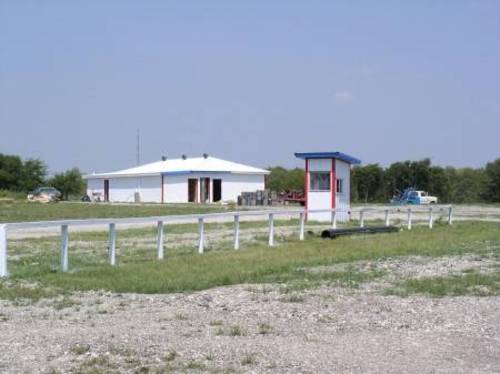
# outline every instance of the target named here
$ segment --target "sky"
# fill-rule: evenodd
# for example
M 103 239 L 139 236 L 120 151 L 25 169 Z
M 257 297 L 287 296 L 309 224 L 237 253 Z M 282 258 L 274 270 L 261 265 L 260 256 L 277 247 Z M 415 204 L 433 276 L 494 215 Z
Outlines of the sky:
M 78 166 L 84 172 L 118 170 L 136 165 L 136 133 L 140 129 L 141 163 L 157 161 L 162 157 L 198 156 L 205 152 L 213 156 L 261 167 L 273 165 L 301 166 L 293 152 L 322 151 L 341 151 L 360 158 L 364 164 L 377 163 L 385 166 L 400 160 L 431 158 L 433 164 L 478 167 L 500 156 L 500 1 L 431 0 L 407 1 L 300 1 L 286 0 L 222 1 L 84 0 L 78 1 L 20 0 L 0 0 L 0 152 L 45 160 L 51 173 Z

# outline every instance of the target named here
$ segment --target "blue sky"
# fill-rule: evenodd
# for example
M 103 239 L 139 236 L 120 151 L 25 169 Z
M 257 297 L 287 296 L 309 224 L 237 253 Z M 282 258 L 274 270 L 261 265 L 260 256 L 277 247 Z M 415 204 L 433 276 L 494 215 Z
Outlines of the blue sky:
M 365 162 L 386 165 L 394 161 L 430 157 L 435 164 L 459 166 L 479 166 L 500 156 L 500 1 L 121 1 L 50 1 L 0 0 L 0 152 L 44 159 L 52 172 L 76 166 L 87 172 L 125 168 L 135 164 L 136 129 L 141 131 L 142 162 L 155 161 L 164 156 L 209 154 L 258 166 L 299 164 L 292 152 L 339 150 L 361 158 Z

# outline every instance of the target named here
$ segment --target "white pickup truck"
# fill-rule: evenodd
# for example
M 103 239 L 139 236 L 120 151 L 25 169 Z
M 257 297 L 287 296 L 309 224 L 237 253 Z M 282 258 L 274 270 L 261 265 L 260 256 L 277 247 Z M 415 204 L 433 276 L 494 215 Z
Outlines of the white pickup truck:
M 424 191 L 417 190 L 415 191 L 411 191 L 409 194 L 408 199 L 408 203 L 411 204 L 421 205 L 430 204 L 436 204 L 438 203 L 438 199 L 437 197 L 428 195 L 428 193 Z

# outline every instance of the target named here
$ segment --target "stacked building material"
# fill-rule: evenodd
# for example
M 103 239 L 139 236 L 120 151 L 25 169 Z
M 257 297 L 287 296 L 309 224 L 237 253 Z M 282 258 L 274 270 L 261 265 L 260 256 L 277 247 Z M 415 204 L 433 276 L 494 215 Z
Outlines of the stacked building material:
M 266 206 L 272 204 L 271 192 L 268 190 L 258 190 L 253 192 L 243 192 L 238 198 L 238 206 Z

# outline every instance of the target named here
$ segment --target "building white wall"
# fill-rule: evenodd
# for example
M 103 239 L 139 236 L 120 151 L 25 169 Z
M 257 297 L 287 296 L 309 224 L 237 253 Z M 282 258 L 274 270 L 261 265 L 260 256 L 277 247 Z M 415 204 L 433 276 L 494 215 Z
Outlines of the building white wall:
M 340 222 L 349 220 L 350 200 L 350 164 L 335 158 L 335 167 L 336 179 L 343 179 L 343 191 L 340 193 L 336 193 L 335 200 L 335 208 L 342 212 L 337 213 L 337 220 Z M 308 192 L 307 201 L 309 210 L 320 209 L 331 209 L 332 205 L 332 191 L 311 191 L 308 185 Z M 332 168 L 332 159 L 310 159 L 308 167 L 309 172 L 319 171 L 330 172 Z M 325 221 L 331 221 L 331 213 L 312 213 L 308 215 L 308 220 Z M 333 187 L 336 191 L 336 180 L 333 183 Z M 307 182 L 310 184 L 309 177 Z
M 184 203 L 188 202 L 188 179 L 193 178 L 210 178 L 210 183 L 211 201 L 213 201 L 213 179 L 222 179 L 222 201 L 237 201 L 237 197 L 243 192 L 261 190 L 265 189 L 265 176 L 257 174 L 201 173 L 191 173 L 189 174 L 168 174 L 164 176 L 164 202 L 169 203 Z M 109 202 L 134 202 L 134 194 L 139 190 L 142 202 L 161 202 L 161 176 L 134 177 L 109 178 Z M 91 198 L 93 192 L 100 193 L 104 199 L 104 178 L 92 178 L 87 180 L 87 193 Z M 200 182 L 198 182 L 198 192 L 200 192 Z
M 346 212 L 350 211 L 350 171 L 351 165 L 343 161 L 337 159 L 335 160 L 336 178 L 343 180 L 343 193 L 336 193 L 336 203 L 335 205 L 336 209 L 342 210 L 344 212 L 339 213 L 338 218 L 339 221 L 345 221 L 349 220 L 349 214 Z
M 189 173 L 191 174 L 167 175 L 164 176 L 164 201 L 170 203 L 188 202 L 188 179 L 198 179 L 198 195 L 200 192 L 200 178 L 210 178 L 210 185 L 211 201 L 213 201 L 213 179 L 222 179 L 222 201 L 237 201 L 237 197 L 243 192 L 261 190 L 265 189 L 265 179 L 264 175 L 248 174 L 212 173 Z
M 265 176 L 257 174 L 223 174 L 222 177 L 222 201 L 232 201 L 236 202 L 239 195 L 243 192 L 250 192 L 265 189 Z

